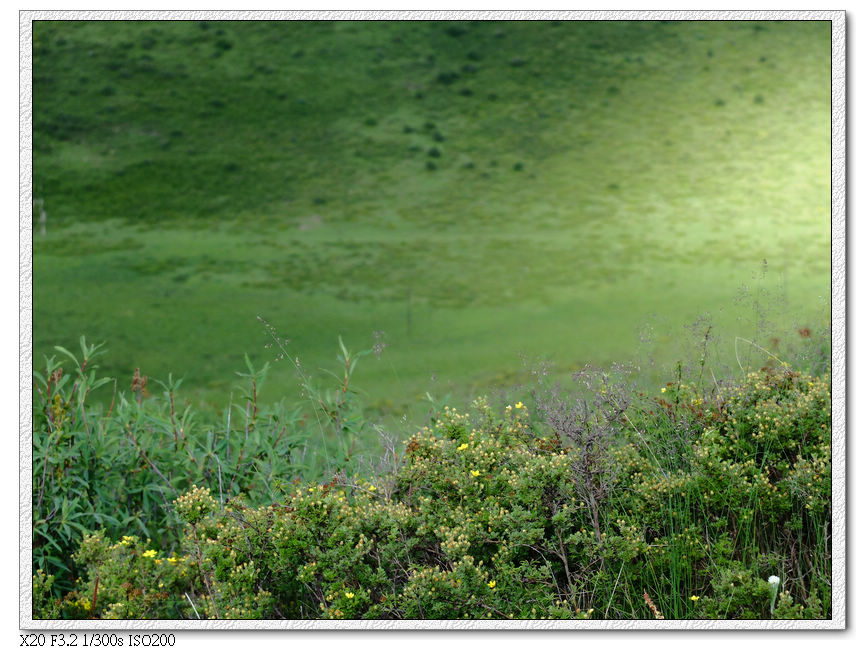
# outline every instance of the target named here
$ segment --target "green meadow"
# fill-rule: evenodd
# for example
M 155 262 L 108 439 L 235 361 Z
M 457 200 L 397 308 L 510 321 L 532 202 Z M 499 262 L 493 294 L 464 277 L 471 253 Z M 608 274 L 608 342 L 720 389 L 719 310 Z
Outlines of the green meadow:
M 603 365 L 642 356 L 646 378 L 663 382 L 689 342 L 709 330 L 719 360 L 734 365 L 737 350 L 759 367 L 763 353 L 737 336 L 780 355 L 786 341 L 827 326 L 830 279 L 830 24 L 826 22 L 142 22 L 35 22 L 33 30 L 33 164 L 34 222 L 33 288 L 34 368 L 59 345 L 74 350 L 80 337 L 107 344 L 100 370 L 126 392 L 136 367 L 152 379 L 183 378 L 182 398 L 223 408 L 235 396 L 246 353 L 254 366 L 272 365 L 261 399 L 300 399 L 295 364 L 283 358 L 259 318 L 270 324 L 307 371 L 334 370 L 340 337 L 353 352 L 384 343 L 383 353 L 362 359 L 353 378 L 371 409 L 386 415 L 410 413 L 427 394 L 461 400 L 525 382 L 531 364 L 547 360 L 561 376 L 588 363 Z M 96 395 L 107 404 L 113 396 L 110 383 Z

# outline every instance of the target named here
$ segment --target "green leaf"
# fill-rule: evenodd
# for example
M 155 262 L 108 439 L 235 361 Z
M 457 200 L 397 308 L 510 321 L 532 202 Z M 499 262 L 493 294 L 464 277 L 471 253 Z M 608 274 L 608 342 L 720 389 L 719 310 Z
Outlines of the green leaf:
M 105 513 L 98 512 L 94 512 L 93 515 L 94 520 L 103 525 L 107 522 L 109 524 L 115 526 L 119 526 L 120 522 L 117 518 Z
M 71 527 L 75 529 L 79 532 L 83 534 L 87 532 L 87 528 L 76 522 L 72 521 L 68 521 L 67 524 Z
M 112 378 L 104 377 L 94 382 L 91 387 L 91 390 L 94 390 L 109 382 L 113 381 L 113 379 Z
M 54 346 L 54 349 L 69 357 L 74 363 L 78 367 L 79 363 L 77 359 L 70 351 L 65 348 L 61 346 Z

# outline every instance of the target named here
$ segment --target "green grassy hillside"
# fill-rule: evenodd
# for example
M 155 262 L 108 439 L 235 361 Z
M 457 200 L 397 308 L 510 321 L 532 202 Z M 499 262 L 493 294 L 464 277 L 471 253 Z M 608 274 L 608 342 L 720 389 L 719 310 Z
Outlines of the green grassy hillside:
M 81 335 L 109 344 L 102 368 L 126 386 L 136 366 L 151 377 L 185 376 L 188 396 L 225 404 L 246 352 L 257 366 L 275 358 L 259 316 L 270 322 L 309 369 L 332 365 L 339 335 L 355 350 L 371 346 L 374 332 L 384 332 L 385 354 L 358 367 L 357 384 L 383 409 L 408 407 L 424 392 L 462 394 L 514 381 L 523 368 L 520 357 L 552 359 L 562 369 L 632 357 L 647 322 L 663 321 L 651 346 L 659 361 L 675 361 L 681 326 L 709 313 L 720 356 L 731 359 L 735 334 L 766 342 L 827 321 L 829 285 L 830 40 L 828 22 L 101 22 L 35 22 L 34 29 L 34 198 L 44 201 L 45 229 L 34 214 L 34 365 L 57 344 L 72 347 Z M 276 364 L 263 399 L 296 394 L 292 364 Z M 765 288 L 777 297 L 777 326 L 767 326 L 752 300 Z

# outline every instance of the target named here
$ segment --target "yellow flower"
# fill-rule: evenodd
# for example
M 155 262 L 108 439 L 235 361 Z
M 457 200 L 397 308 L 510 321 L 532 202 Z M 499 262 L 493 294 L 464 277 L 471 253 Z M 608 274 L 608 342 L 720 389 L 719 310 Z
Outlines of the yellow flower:
M 665 393 L 666 392 L 666 388 L 664 387 L 662 387 L 661 390 L 662 393 Z
M 457 449 L 458 451 L 462 451 L 468 448 L 469 445 L 466 443 L 462 443 Z
M 142 556 L 145 557 L 152 558 L 156 556 L 157 552 L 158 551 L 150 549 L 152 550 L 143 551 Z
M 700 599 L 700 597 L 695 595 L 692 595 L 690 598 L 691 600 L 695 602 Z
M 515 405 L 516 410 L 517 409 L 521 409 L 525 407 L 524 406 L 522 402 L 517 402 Z
M 354 593 L 352 592 L 345 592 L 345 594 L 346 598 L 350 599 L 354 598 Z
M 480 471 L 476 470 L 471 470 L 471 472 L 470 472 L 472 476 L 477 477 L 480 475 Z
M 491 581 L 487 583 L 488 587 L 492 589 L 495 588 L 496 584 L 496 582 L 495 580 L 491 580 Z

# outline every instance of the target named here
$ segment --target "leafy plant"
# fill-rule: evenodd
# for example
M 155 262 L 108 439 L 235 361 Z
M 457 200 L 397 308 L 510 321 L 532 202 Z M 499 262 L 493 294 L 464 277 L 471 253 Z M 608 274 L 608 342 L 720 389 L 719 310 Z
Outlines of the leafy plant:
M 609 373 L 578 374 L 582 387 L 572 395 L 559 388 L 555 398 L 530 407 L 519 401 L 497 413 L 481 398 L 465 413 L 444 405 L 429 424 L 407 440 L 402 459 L 373 478 L 340 470 L 329 481 L 297 482 L 272 503 L 237 497 L 224 500 L 206 487 L 195 487 L 175 499 L 172 507 L 184 525 L 180 544 L 191 582 L 169 594 L 174 604 L 186 599 L 197 616 L 212 618 L 748 618 L 830 616 L 831 612 L 828 500 L 828 376 L 813 377 L 782 368 L 768 368 L 705 393 L 688 384 L 662 386 L 664 399 L 631 393 Z M 107 551 L 143 556 L 145 552 L 110 544 L 91 537 L 76 556 L 88 577 L 70 598 L 73 603 L 100 584 L 129 584 L 125 601 L 112 591 L 113 608 L 98 613 L 158 611 L 135 595 L 152 594 L 158 576 L 121 562 Z M 690 442 L 675 459 L 659 458 L 654 448 L 665 436 L 680 435 L 685 421 Z M 790 576 L 774 609 L 768 575 Z M 585 398 L 587 388 L 597 392 L 592 403 Z
M 287 408 L 283 402 L 262 407 L 257 394 L 269 367 L 255 368 L 247 358 L 247 373 L 238 373 L 244 381 L 242 402 L 230 406 L 220 415 L 212 415 L 179 402 L 180 381 L 170 376 L 166 382 L 157 382 L 163 393 L 150 396 L 147 377 L 136 370 L 129 393 L 117 391 L 116 381 L 98 376 L 94 360 L 104 351 L 102 345 L 90 346 L 81 338 L 81 359 L 62 347 L 57 350 L 73 364 L 71 374 L 56 357 L 46 359 L 44 372 L 34 372 L 35 389 L 33 451 L 33 565 L 55 577 L 51 587 L 56 594 L 72 589 L 77 572 L 70 557 L 85 533 L 99 529 L 115 538 L 128 533 L 151 538 L 164 545 L 178 544 L 180 530 L 170 502 L 196 483 L 211 486 L 221 503 L 242 493 L 258 504 L 275 501 L 289 481 L 306 473 L 325 471 L 326 464 L 310 465 L 304 458 L 309 435 L 300 408 Z M 114 381 L 115 392 L 108 410 L 87 400 L 95 389 Z M 345 399 L 337 404 L 345 409 Z M 349 432 L 352 421 L 344 427 Z

